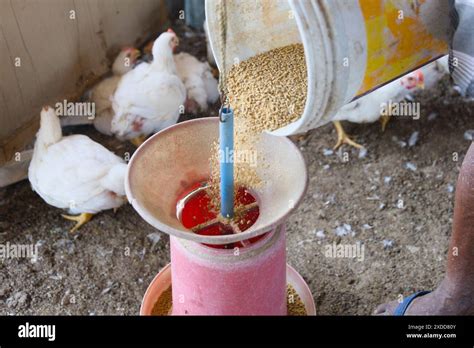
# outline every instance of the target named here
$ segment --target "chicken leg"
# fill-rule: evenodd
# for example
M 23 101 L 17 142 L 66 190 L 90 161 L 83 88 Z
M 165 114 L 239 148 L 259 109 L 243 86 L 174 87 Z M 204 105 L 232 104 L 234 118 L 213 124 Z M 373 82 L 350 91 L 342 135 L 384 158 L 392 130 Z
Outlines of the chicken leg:
M 386 115 L 382 115 L 380 118 L 381 125 L 382 129 L 382 132 L 384 132 L 386 128 L 386 127 L 390 120 L 390 116 Z
M 348 136 L 344 130 L 340 121 L 334 121 L 333 123 L 336 129 L 338 138 L 336 145 L 334 146 L 334 150 L 336 150 L 341 146 L 344 144 L 355 147 L 355 148 L 359 149 L 363 148 L 363 146 L 355 142 Z
M 130 140 L 131 143 L 138 148 L 140 146 L 145 142 L 146 138 L 146 136 L 142 135 L 135 138 L 131 139 Z
M 83 225 L 89 221 L 91 220 L 94 215 L 95 214 L 87 213 L 82 213 L 79 215 L 74 216 L 68 215 L 66 215 L 62 214 L 62 217 L 68 220 L 75 221 L 76 225 L 70 230 L 70 233 L 74 233 L 76 231 Z
M 392 115 L 393 109 L 394 107 L 391 103 L 387 114 L 383 115 L 380 116 L 380 120 L 382 129 L 382 132 L 384 132 L 388 123 L 389 123 L 391 115 Z

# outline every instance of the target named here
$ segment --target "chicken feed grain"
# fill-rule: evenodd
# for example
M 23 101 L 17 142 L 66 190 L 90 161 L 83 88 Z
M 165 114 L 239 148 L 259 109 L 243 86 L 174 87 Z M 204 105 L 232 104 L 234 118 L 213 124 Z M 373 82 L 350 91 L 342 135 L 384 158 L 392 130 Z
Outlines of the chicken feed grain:
M 303 44 L 292 44 L 257 55 L 232 67 L 226 77 L 230 103 L 234 111 L 238 127 L 237 131 L 241 130 L 245 133 L 259 134 L 264 131 L 272 131 L 283 127 L 295 121 L 302 115 L 306 101 L 307 83 L 307 75 Z M 237 137 L 237 144 L 241 138 Z M 238 128 L 244 126 L 242 130 Z
M 307 312 L 304 304 L 300 297 L 292 285 L 287 284 L 287 316 L 306 316 Z M 152 316 L 164 316 L 171 315 L 172 309 L 172 287 L 170 286 L 161 294 L 154 306 L 151 313 Z
M 163 316 L 170 315 L 171 311 L 172 303 L 172 289 L 170 285 L 163 293 L 162 293 L 154 305 L 152 311 L 151 315 L 156 316 Z
M 288 316 L 306 316 L 307 314 L 306 308 L 301 298 L 296 291 L 292 286 L 288 284 L 287 287 L 287 312 Z
M 302 115 L 305 106 L 307 90 L 307 72 L 303 44 L 293 44 L 264 52 L 232 66 L 225 78 L 225 82 L 231 107 L 234 111 L 234 175 L 236 184 L 252 189 L 256 189 L 262 185 L 265 180 L 257 172 L 257 167 L 265 168 L 265 160 L 262 153 L 257 152 L 258 141 L 262 132 L 275 130 L 283 127 L 295 121 Z M 216 198 L 213 203 L 218 209 L 219 205 L 219 146 L 216 142 L 211 159 L 211 190 Z

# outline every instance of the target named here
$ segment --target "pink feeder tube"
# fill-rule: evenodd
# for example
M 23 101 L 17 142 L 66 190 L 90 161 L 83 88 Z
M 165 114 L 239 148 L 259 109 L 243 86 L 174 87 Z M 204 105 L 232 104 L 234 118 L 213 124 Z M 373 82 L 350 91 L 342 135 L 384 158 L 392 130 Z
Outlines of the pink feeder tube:
M 172 277 L 173 315 L 286 315 L 287 311 L 286 300 L 286 249 L 284 224 L 280 226 L 253 245 L 238 249 L 216 249 L 194 242 L 171 237 L 171 263 Z
M 262 133 L 257 147 L 265 162 L 258 168 L 265 185 L 255 190 L 259 208 L 259 217 L 253 225 L 241 233 L 215 236 L 200 235 L 184 228 L 177 216 L 177 198 L 188 188 L 209 178 L 210 173 L 209 160 L 218 136 L 219 119 L 215 118 L 203 118 L 180 123 L 166 129 L 149 138 L 134 154 L 129 164 L 125 185 L 127 197 L 137 212 L 150 224 L 171 237 L 171 272 L 174 315 L 286 315 L 286 261 L 285 222 L 303 197 L 307 184 L 307 172 L 303 157 L 296 146 L 288 139 Z M 252 244 L 238 249 L 219 249 L 209 247 L 203 244 L 217 244 L 224 245 L 250 239 L 266 233 L 264 237 Z

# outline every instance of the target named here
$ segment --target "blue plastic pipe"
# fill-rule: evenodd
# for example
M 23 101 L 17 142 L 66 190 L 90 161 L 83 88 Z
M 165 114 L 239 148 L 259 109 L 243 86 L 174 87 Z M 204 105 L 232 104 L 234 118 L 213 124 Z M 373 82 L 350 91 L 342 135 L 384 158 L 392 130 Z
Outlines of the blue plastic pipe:
M 232 109 L 228 107 L 222 107 L 220 114 L 219 130 L 220 150 L 220 187 L 221 209 L 221 216 L 228 218 L 232 218 L 234 215 L 234 131 L 234 117 Z

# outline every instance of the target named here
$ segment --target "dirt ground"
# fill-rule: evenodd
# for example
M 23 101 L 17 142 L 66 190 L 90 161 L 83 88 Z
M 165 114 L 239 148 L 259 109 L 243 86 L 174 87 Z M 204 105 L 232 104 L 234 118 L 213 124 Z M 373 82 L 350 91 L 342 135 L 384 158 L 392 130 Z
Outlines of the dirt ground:
M 416 95 L 416 100 L 421 102 L 422 113 L 419 120 L 393 118 L 384 134 L 379 123 L 361 125 L 345 124 L 346 130 L 368 149 L 366 156 L 359 159 L 359 151 L 344 146 L 341 152 L 331 154 L 329 150 L 335 142 L 335 130 L 331 124 L 310 132 L 309 137 L 298 142 L 307 162 L 310 180 L 308 191 L 303 202 L 287 223 L 288 263 L 297 269 L 309 284 L 316 302 L 318 314 L 327 315 L 370 314 L 378 304 L 421 289 L 432 289 L 442 277 L 451 227 L 455 185 L 460 165 L 470 143 L 462 136 L 466 130 L 474 128 L 473 103 L 451 95 L 447 78 L 436 89 Z M 59 210 L 48 205 L 32 191 L 28 180 L 0 190 L 0 243 L 30 244 L 40 243 L 38 260 L 8 258 L 0 261 L 0 315 L 15 314 L 108 315 L 136 315 L 147 286 L 160 269 L 169 262 L 169 238 L 155 230 L 140 218 L 130 205 L 125 205 L 116 212 L 108 211 L 101 213 L 74 235 L 70 234 L 71 222 L 61 218 Z M 327 257 L 325 250 L 334 243 L 353 245 L 359 241 L 364 247 L 363 259 Z M 85 133 L 121 155 L 134 150 L 132 146 L 101 135 L 89 127 L 80 127 L 66 132 Z M 406 144 L 414 131 L 419 131 L 419 139 L 413 147 Z M 202 52 L 202 39 L 190 43 Z M 453 160 L 453 152 L 458 154 L 457 161 Z M 350 159 L 344 162 L 344 151 Z

